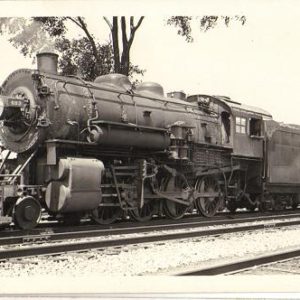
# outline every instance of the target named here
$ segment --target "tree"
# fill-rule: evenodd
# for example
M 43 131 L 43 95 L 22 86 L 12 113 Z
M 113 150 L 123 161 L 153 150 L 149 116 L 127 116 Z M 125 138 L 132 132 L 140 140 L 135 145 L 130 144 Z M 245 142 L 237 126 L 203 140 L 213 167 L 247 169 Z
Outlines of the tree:
M 54 47 L 61 55 L 59 62 L 59 66 L 62 71 L 62 74 L 78 74 L 86 80 L 93 80 L 98 76 L 112 72 L 113 68 L 113 61 L 112 48 L 110 43 L 100 44 L 89 30 L 86 20 L 82 17 L 34 17 L 33 22 L 39 23 L 43 30 L 48 34 L 50 38 L 54 39 Z M 70 22 L 78 28 L 84 36 L 79 38 L 73 38 L 67 37 L 68 25 Z
M 231 21 L 240 22 L 243 26 L 246 22 L 246 16 L 218 16 L 212 15 L 208 16 L 206 15 L 201 17 L 194 17 L 199 20 L 199 24 L 200 30 L 205 32 L 209 30 L 214 28 L 218 23 L 222 22 L 228 27 Z M 171 25 L 178 28 L 177 34 L 183 36 L 187 42 L 193 42 L 191 21 L 195 18 L 187 16 L 171 16 L 167 21 L 167 25 Z
M 56 41 L 56 47 L 57 51 L 61 54 L 59 61 L 59 67 L 62 71 L 62 75 L 77 75 L 81 76 L 84 80 L 92 81 L 98 76 L 110 73 L 113 67 L 111 44 L 106 44 L 102 45 L 97 43 L 96 45 L 97 55 L 97 60 L 94 55 L 94 51 L 90 43 L 86 37 L 82 37 L 84 38 L 70 40 L 66 38 L 61 38 Z
M 121 18 L 121 23 L 122 45 L 122 53 L 120 56 L 119 37 L 119 32 L 118 17 L 114 17 L 111 23 L 105 16 L 104 19 L 108 25 L 111 31 L 113 46 L 114 60 L 114 64 L 115 72 L 123 74 L 129 74 L 130 67 L 129 62 L 130 64 L 130 51 L 136 32 L 142 23 L 144 17 L 140 17 L 136 25 L 134 23 L 134 17 L 130 16 L 130 29 L 129 38 L 127 35 L 127 30 L 126 19 L 123 15 Z
M 130 29 L 129 36 L 127 39 L 126 24 L 126 17 L 113 17 L 112 24 L 106 17 L 105 20 L 110 27 L 112 38 L 112 42 L 100 43 L 90 31 L 86 20 L 82 17 L 36 17 L 28 19 L 22 18 L 0 18 L 0 33 L 6 33 L 10 35 L 9 40 L 15 47 L 19 49 L 23 55 L 32 57 L 37 52 L 46 47 L 55 48 L 61 55 L 59 62 L 59 66 L 63 74 L 80 74 L 85 80 L 92 80 L 97 76 L 113 72 L 131 76 L 134 74 L 143 74 L 145 70 L 140 69 L 138 66 L 132 64 L 130 60 L 130 51 L 137 30 L 143 21 L 143 17 L 141 17 L 136 26 L 134 23 L 134 17 L 130 17 Z M 72 23 L 83 35 L 83 37 L 69 37 L 68 32 L 68 28 Z M 120 19 L 121 25 L 121 31 L 122 37 L 121 41 L 122 51 L 120 54 L 119 30 L 118 23 Z

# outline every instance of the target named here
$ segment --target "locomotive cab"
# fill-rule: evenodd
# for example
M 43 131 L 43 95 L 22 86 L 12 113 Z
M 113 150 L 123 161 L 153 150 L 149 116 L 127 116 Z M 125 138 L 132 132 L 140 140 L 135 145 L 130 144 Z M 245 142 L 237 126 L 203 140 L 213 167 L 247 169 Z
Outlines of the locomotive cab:
M 224 147 L 228 147 L 233 148 L 233 155 L 240 156 L 263 158 L 264 120 L 271 120 L 272 116 L 267 112 L 259 108 L 244 105 L 238 102 L 233 101 L 229 98 L 224 96 L 197 95 L 188 97 L 188 102 L 197 102 L 200 109 L 205 112 L 209 112 L 218 116 L 219 131 L 220 137 L 220 144 Z
M 232 134 L 233 155 L 237 156 L 253 158 L 262 158 L 263 156 L 264 125 L 264 120 L 269 120 L 273 117 L 267 112 L 259 108 L 244 105 L 240 103 L 233 101 L 226 97 L 218 97 L 226 103 L 230 109 Z
M 206 143 L 217 145 L 221 147 L 229 148 L 233 148 L 233 138 L 231 109 L 227 104 L 216 97 L 208 95 L 196 95 L 188 96 L 187 101 L 191 103 L 197 103 L 199 110 L 203 111 L 204 113 L 209 115 L 213 118 L 216 119 L 216 123 L 209 122 L 205 123 L 201 122 L 201 126 L 204 132 L 204 139 Z
M 248 106 L 223 98 L 222 100 L 230 107 L 232 122 L 231 121 L 232 127 L 233 151 L 231 155 L 231 160 L 235 169 L 231 174 L 229 178 L 227 201 L 227 207 L 231 212 L 236 210 L 238 208 L 243 208 L 245 207 L 250 210 L 254 210 L 260 203 L 259 197 L 263 180 L 263 162 L 264 158 L 265 132 L 265 120 L 271 120 L 272 116 L 267 112 L 259 108 Z

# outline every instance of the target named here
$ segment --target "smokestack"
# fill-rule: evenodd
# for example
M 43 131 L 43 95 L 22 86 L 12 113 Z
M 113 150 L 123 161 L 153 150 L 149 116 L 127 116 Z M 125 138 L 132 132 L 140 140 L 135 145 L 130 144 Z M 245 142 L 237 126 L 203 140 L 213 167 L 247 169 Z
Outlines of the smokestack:
M 41 52 L 36 55 L 37 57 L 37 67 L 39 71 L 52 74 L 57 74 L 58 59 L 58 55 L 56 53 L 52 52 L 48 51 L 50 52 Z

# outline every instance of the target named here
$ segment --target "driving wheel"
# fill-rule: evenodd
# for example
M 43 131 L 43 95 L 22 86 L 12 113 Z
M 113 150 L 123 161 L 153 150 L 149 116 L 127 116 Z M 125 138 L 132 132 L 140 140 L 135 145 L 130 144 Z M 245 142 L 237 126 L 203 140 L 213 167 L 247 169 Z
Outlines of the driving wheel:
M 117 206 L 99 206 L 99 207 L 93 210 L 92 213 L 92 219 L 97 223 L 103 225 L 107 225 L 113 223 L 119 218 L 122 216 L 122 211 L 121 207 Z
M 215 177 L 211 176 L 205 176 L 203 177 L 198 179 L 196 183 L 196 187 L 195 187 L 197 192 L 204 195 L 205 196 L 200 196 L 195 200 L 196 206 L 198 210 L 203 216 L 207 217 L 211 217 L 215 215 L 221 205 L 222 199 L 220 188 L 219 184 Z
M 181 195 L 185 198 L 187 197 L 184 195 L 188 188 L 186 181 L 181 176 L 177 175 L 178 176 L 166 178 L 162 184 L 162 188 L 165 192 L 169 192 L 173 194 L 177 194 L 177 196 Z M 164 212 L 167 217 L 172 219 L 177 220 L 183 217 L 190 207 L 186 205 L 169 200 L 165 199 L 163 205 Z
M 133 219 L 140 222 L 146 222 L 151 220 L 155 210 L 155 204 L 153 200 L 150 200 L 144 204 L 142 208 L 137 208 L 130 211 L 130 214 Z

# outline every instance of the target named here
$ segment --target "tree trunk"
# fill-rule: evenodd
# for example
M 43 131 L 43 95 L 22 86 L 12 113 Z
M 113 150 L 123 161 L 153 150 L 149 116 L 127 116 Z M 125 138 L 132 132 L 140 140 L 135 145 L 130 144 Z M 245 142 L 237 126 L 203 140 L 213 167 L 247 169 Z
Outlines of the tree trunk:
M 129 50 L 128 45 L 123 45 L 123 50 L 121 60 L 121 74 L 123 74 L 127 76 L 129 75 L 129 65 L 130 61 Z
M 113 48 L 114 58 L 114 72 L 116 73 L 120 73 L 120 58 L 119 49 L 118 30 L 118 17 L 113 17 L 113 22 L 111 31 L 112 33 Z
M 140 18 L 136 26 L 134 26 L 134 17 L 130 17 L 130 33 L 129 38 L 127 37 L 126 26 L 126 17 L 122 16 L 120 20 L 121 25 L 122 43 L 122 50 L 121 59 L 120 57 L 119 34 L 119 28 L 118 24 L 119 18 L 115 16 L 111 24 L 105 16 L 104 18 L 106 22 L 110 28 L 112 36 L 112 40 L 114 57 L 114 72 L 122 74 L 128 76 L 130 71 L 130 51 L 135 35 L 136 30 L 139 28 L 144 18 L 145 17 Z
M 121 58 L 121 64 L 120 68 L 121 74 L 123 74 L 127 76 L 129 75 L 129 59 L 130 45 L 128 41 L 126 30 L 126 20 L 124 16 L 122 16 L 121 19 L 121 24 L 122 40 L 122 44 L 123 48 Z

